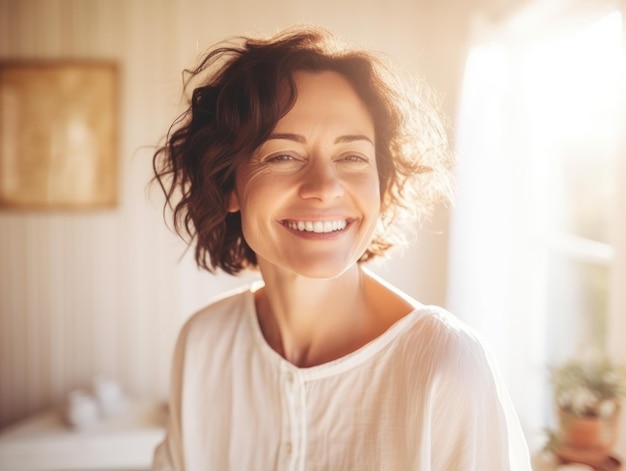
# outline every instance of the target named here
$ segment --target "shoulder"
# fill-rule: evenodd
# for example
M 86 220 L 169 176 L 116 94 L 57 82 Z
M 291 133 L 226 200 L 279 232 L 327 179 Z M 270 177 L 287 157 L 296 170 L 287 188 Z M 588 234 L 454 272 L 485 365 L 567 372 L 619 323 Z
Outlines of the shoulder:
M 250 286 L 245 286 L 225 293 L 212 301 L 211 303 L 194 314 L 187 320 L 181 330 L 179 337 L 179 343 L 185 344 L 194 343 L 205 343 L 234 335 L 241 323 L 246 320 L 254 306 L 253 293 Z
M 451 411 L 459 418 L 474 415 L 476 411 L 491 407 L 503 401 L 504 387 L 487 345 L 478 333 L 447 311 L 441 308 L 428 306 L 419 311 L 420 316 L 413 326 L 406 339 L 412 346 L 405 349 L 404 355 L 408 357 L 410 376 L 409 381 L 414 385 L 420 385 L 428 391 L 432 400 L 431 406 L 439 413 L 446 415 Z
M 416 309 L 415 313 L 416 319 L 401 341 L 405 355 L 411 363 L 422 372 L 426 371 L 434 384 L 443 380 L 447 384 L 454 384 L 463 385 L 469 382 L 475 383 L 480 377 L 490 384 L 493 380 L 494 367 L 486 344 L 480 334 L 446 310 L 437 306 L 423 306 Z
M 425 342 L 429 347 L 434 349 L 439 353 L 447 353 L 452 354 L 468 350 L 484 350 L 484 342 L 479 333 L 456 317 L 451 313 L 443 308 L 436 306 L 418 306 L 414 313 L 416 320 L 411 327 L 409 335 L 420 337 L 420 342 Z

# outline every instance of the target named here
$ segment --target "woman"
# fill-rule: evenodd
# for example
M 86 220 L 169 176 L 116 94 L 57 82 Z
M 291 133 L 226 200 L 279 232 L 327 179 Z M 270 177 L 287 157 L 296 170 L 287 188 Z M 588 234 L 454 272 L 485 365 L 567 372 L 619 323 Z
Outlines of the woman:
M 362 263 L 382 254 L 397 241 L 391 237 L 406 231 L 411 215 L 427 212 L 435 201 L 448 193 L 448 157 L 444 132 L 429 107 L 380 60 L 368 53 L 340 47 L 327 32 L 299 27 L 267 39 L 248 39 L 212 50 L 192 74 L 195 85 L 189 110 L 177 121 L 164 146 L 155 153 L 155 173 L 172 209 L 176 227 L 192 237 L 199 267 L 236 274 L 245 269 L 259 269 L 264 282 L 226 295 L 192 317 L 181 332 L 174 356 L 168 437 L 156 450 L 154 469 L 219 470 L 283 469 L 312 470 L 530 470 L 526 446 L 512 407 L 475 335 L 442 308 L 424 306 L 365 271 Z

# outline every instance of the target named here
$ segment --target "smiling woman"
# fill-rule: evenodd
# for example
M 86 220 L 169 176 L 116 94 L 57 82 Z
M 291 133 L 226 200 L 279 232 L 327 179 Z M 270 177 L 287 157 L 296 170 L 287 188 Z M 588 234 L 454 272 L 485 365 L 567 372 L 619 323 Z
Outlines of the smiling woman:
M 404 84 L 390 66 L 369 53 L 340 46 L 327 32 L 301 27 L 267 39 L 245 39 L 210 51 L 190 79 L 196 84 L 188 111 L 176 121 L 164 145 L 154 156 L 155 173 L 172 209 L 175 227 L 192 238 L 198 265 L 211 271 L 221 269 L 233 275 L 247 268 L 261 271 L 262 283 L 225 295 L 192 317 L 181 331 L 174 358 L 168 435 L 155 453 L 154 470 L 255 469 L 365 469 L 479 471 L 530 470 L 527 450 L 514 410 L 478 337 L 442 308 L 424 306 L 366 271 L 363 262 L 383 254 L 407 228 L 406 221 L 428 212 L 436 201 L 449 196 L 449 158 L 442 126 L 417 89 Z

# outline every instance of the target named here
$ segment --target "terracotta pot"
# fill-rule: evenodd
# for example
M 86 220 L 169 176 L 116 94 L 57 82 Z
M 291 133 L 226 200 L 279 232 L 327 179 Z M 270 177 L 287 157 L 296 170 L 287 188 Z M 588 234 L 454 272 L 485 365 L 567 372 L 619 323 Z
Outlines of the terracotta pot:
M 608 459 L 617 440 L 620 410 L 618 405 L 613 415 L 607 418 L 578 416 L 568 411 L 558 410 L 559 426 L 563 442 L 556 452 L 560 456 L 568 461 L 596 466 Z

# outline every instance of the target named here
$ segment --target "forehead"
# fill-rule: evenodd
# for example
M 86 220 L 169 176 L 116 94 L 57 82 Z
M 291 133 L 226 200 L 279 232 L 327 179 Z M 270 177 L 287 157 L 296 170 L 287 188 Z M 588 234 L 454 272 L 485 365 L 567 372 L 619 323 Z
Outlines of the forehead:
M 346 132 L 350 127 L 354 132 L 358 131 L 374 138 L 374 123 L 369 109 L 359 96 L 349 80 L 339 73 L 332 71 L 313 72 L 305 71 L 296 71 L 293 76 L 296 92 L 296 100 L 293 106 L 285 116 L 278 121 L 276 130 L 293 125 L 306 126 L 320 125 L 324 124 L 343 127 Z

